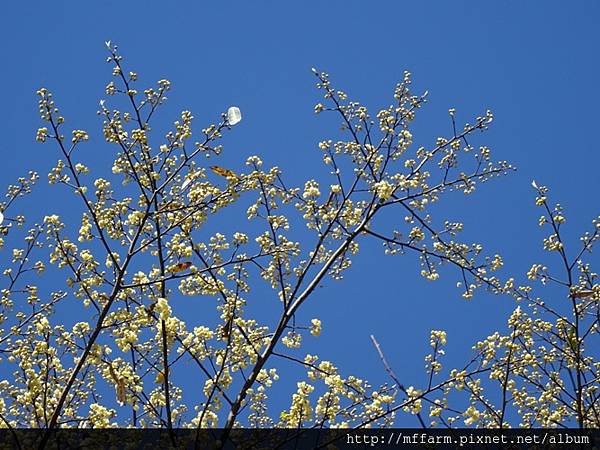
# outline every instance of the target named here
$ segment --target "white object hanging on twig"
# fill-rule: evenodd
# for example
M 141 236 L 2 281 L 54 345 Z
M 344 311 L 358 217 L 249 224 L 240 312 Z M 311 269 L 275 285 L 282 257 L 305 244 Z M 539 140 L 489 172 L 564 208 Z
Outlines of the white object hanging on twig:
M 235 106 L 233 106 L 228 108 L 227 115 L 227 121 L 228 125 L 233 126 L 240 122 L 242 118 L 241 112 L 239 108 Z

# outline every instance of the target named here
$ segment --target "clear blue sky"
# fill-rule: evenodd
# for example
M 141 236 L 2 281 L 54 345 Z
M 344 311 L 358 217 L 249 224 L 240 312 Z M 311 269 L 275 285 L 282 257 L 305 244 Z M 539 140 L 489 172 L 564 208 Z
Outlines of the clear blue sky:
M 39 123 L 35 90 L 43 86 L 53 91 L 70 127 L 87 129 L 92 136 L 87 156 L 104 168 L 114 149 L 101 144 L 97 105 L 110 74 L 103 41 L 117 42 L 129 68 L 138 71 L 143 85 L 166 77 L 174 83 L 168 104 L 162 111 L 163 123 L 172 122 L 180 109 L 192 109 L 198 129 L 232 104 L 239 105 L 245 118 L 226 139 L 226 165 L 240 169 L 247 154 L 259 153 L 267 165 L 278 165 L 295 185 L 323 170 L 316 144 L 336 133 L 337 119 L 313 114 L 313 105 L 320 100 L 310 68 L 314 66 L 329 72 L 335 85 L 374 110 L 389 105 L 394 86 L 406 69 L 412 72 L 416 90 L 429 90 L 429 100 L 415 124 L 416 142 L 424 144 L 449 131 L 447 109 L 456 106 L 461 123 L 491 108 L 496 116 L 491 130 L 479 141 L 489 144 L 496 159 L 510 160 L 519 171 L 485 185 L 473 197 L 449 196 L 444 211 L 450 218 L 465 221 L 464 239 L 482 242 L 490 254 L 500 253 L 505 257 L 506 271 L 520 278 L 543 253 L 530 181 L 534 179 L 551 187 L 554 199 L 565 205 L 572 237 L 577 235 L 598 213 L 600 149 L 596 136 L 600 98 L 598 54 L 600 3 L 593 1 L 412 2 L 402 1 L 237 1 L 217 2 L 107 1 L 4 2 L 0 16 L 2 106 L 0 117 L 3 186 L 31 168 L 44 175 L 58 157 L 54 149 L 34 143 L 34 135 Z M 467 303 L 454 287 L 455 274 L 447 272 L 439 283 L 422 280 L 415 257 L 385 257 L 378 246 L 366 246 L 344 282 L 332 284 L 320 291 L 314 305 L 323 321 L 324 335 L 317 341 L 321 357 L 335 360 L 343 371 L 371 379 L 374 384 L 387 379 L 369 340 L 369 333 L 377 335 L 398 375 L 407 384 L 419 384 L 430 328 L 448 330 L 448 361 L 463 362 L 472 343 L 502 325 L 513 306 L 511 299 L 482 295 Z M 54 205 L 44 182 L 37 198 L 51 212 L 66 205 Z

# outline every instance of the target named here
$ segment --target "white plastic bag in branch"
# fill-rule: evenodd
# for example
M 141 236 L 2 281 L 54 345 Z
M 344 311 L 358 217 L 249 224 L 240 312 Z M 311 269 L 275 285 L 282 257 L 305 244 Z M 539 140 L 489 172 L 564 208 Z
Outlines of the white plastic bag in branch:
M 227 123 L 232 126 L 235 125 L 241 121 L 242 117 L 241 112 L 239 108 L 235 106 L 233 106 L 228 108 L 227 115 Z

